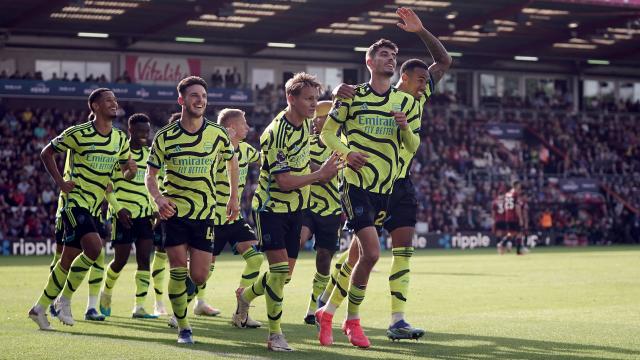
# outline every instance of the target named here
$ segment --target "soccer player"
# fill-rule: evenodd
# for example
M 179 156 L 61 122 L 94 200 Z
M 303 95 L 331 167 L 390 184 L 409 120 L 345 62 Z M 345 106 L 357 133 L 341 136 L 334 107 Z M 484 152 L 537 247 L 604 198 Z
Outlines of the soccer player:
M 151 129 L 149 116 L 141 113 L 137 113 L 130 116 L 128 120 L 128 129 L 132 160 L 136 162 L 138 171 L 133 179 L 127 180 L 116 173 L 112 181 L 113 189 L 107 192 L 107 198 L 112 216 L 112 234 L 111 239 L 115 254 L 114 258 L 108 266 L 106 277 L 100 298 L 100 312 L 106 316 L 111 316 L 111 299 L 113 290 L 122 270 L 127 263 L 133 243 L 135 244 L 137 268 L 135 275 L 136 290 L 135 295 L 135 303 L 132 314 L 132 318 L 157 318 L 157 316 L 145 312 L 144 305 L 150 281 L 150 256 L 153 245 L 153 237 L 152 222 L 153 209 L 144 183 L 144 179 L 149 151 L 147 144 Z
M 256 297 L 265 294 L 269 324 L 268 349 L 275 351 L 292 351 L 282 332 L 280 321 L 282 315 L 284 286 L 290 272 L 289 262 L 294 263 L 299 251 L 303 210 L 308 207 L 309 185 L 315 182 L 328 180 L 336 175 L 340 158 L 334 154 L 317 170 L 312 172 L 309 165 L 310 137 L 310 119 L 314 114 L 319 95 L 320 85 L 313 76 L 305 73 L 297 73 L 285 83 L 285 90 L 288 107 L 279 113 L 266 128 L 260 137 L 262 160 L 258 189 L 254 196 L 252 205 L 255 219 L 258 238 L 262 249 L 266 254 L 269 264 L 269 271 L 261 275 L 252 286 L 237 292 L 238 306 L 232 322 L 241 328 L 246 321 L 249 305 Z
M 392 340 L 407 339 L 417 339 L 423 336 L 425 332 L 421 329 L 414 328 L 405 321 L 404 317 L 406 302 L 408 297 L 410 266 L 409 262 L 414 250 L 412 243 L 415 232 L 417 205 L 415 190 L 410 177 L 411 165 L 415 152 L 408 152 L 405 146 L 400 148 L 400 159 L 399 178 L 394 184 L 393 191 L 389 201 L 388 217 L 384 220 L 384 228 L 390 233 L 392 240 L 392 263 L 389 280 L 389 284 L 391 296 L 391 322 L 386 334 Z M 408 32 L 416 33 L 426 46 L 434 62 L 430 66 L 420 59 L 409 59 L 402 64 L 400 71 L 401 76 L 396 86 L 400 90 L 412 95 L 419 103 L 419 118 L 421 119 L 425 102 L 435 90 L 435 84 L 440 81 L 453 62 L 441 42 L 425 28 L 417 15 L 410 8 L 400 8 L 396 11 L 402 22 L 398 23 L 399 27 Z M 338 96 L 350 98 L 354 95 L 353 88 L 348 86 L 342 86 L 336 91 Z M 412 131 L 420 133 L 420 121 L 412 123 Z
M 419 104 L 412 96 L 391 86 L 391 80 L 396 68 L 397 45 L 390 41 L 381 39 L 369 47 L 366 56 L 366 63 L 371 75 L 370 82 L 356 86 L 354 99 L 337 98 L 321 133 L 321 138 L 329 147 L 347 158 L 348 166 L 344 171 L 344 182 L 342 203 L 348 217 L 348 225 L 356 235 L 360 251 L 358 262 L 354 266 L 348 291 L 347 319 L 342 326 L 353 346 L 366 348 L 371 345 L 360 325 L 359 307 L 364 299 L 367 283 L 372 269 L 379 257 L 380 247 L 378 234 L 387 216 L 387 207 L 394 183 L 398 177 L 401 164 L 400 153 L 402 146 L 410 152 L 415 152 L 419 144 L 419 136 L 412 130 L 419 121 Z M 321 345 L 329 345 L 333 342 L 332 333 L 332 319 L 337 306 L 335 301 L 331 301 L 323 307 L 317 310 L 315 314 L 320 326 L 319 338 Z M 342 143 L 336 133 L 341 126 L 348 143 Z
M 44 166 L 65 195 L 62 216 L 67 237 L 61 258 L 52 271 L 42 295 L 29 312 L 29 317 L 37 323 L 41 330 L 51 330 L 45 311 L 46 307 L 56 298 L 54 305 L 60 319 L 64 324 L 73 325 L 70 302 L 73 294 L 102 251 L 103 245 L 94 218 L 92 214 L 101 206 L 104 192 L 111 179 L 112 171 L 119 162 L 124 178 L 131 179 L 137 171 L 135 163 L 130 159 L 129 142 L 124 132 L 113 128 L 112 122 L 116 115 L 118 104 L 114 93 L 106 88 L 98 88 L 89 95 L 88 104 L 90 109 L 95 116 L 95 120 L 71 127 L 55 138 L 42 150 L 41 156 Z M 67 151 L 66 165 L 70 168 L 65 177 L 61 176 L 56 166 L 55 153 Z M 66 282 L 67 287 L 57 299 Z
M 497 248 L 500 255 L 504 254 L 505 243 L 510 242 L 516 242 L 516 255 L 524 255 L 526 252 L 523 245 L 523 241 L 521 232 L 524 227 L 525 218 L 523 214 L 523 203 L 520 196 L 521 186 L 519 181 L 514 181 L 511 188 L 507 192 L 496 197 L 492 204 L 492 217 L 494 221 L 493 232 L 499 240 L 497 244 Z
M 215 235 L 213 257 L 210 274 L 214 271 L 216 257 L 221 254 L 225 246 L 229 244 L 235 254 L 240 254 L 245 261 L 245 265 L 237 292 L 253 284 L 259 274 L 263 259 L 263 255 L 257 248 L 258 241 L 254 232 L 241 215 L 235 221 L 227 220 L 224 210 L 230 193 L 229 188 L 227 169 L 224 162 L 218 162 L 216 173 L 216 187 L 217 201 L 214 230 Z M 239 170 L 238 201 L 240 202 L 247 178 L 250 163 L 260 163 L 260 153 L 245 141 L 249 128 L 243 110 L 225 108 L 218 115 L 218 124 L 226 128 L 230 136 L 233 146 L 238 157 Z M 204 302 L 205 288 L 203 284 L 198 293 L 198 300 L 194 309 L 195 315 L 219 315 L 219 310 L 212 308 Z M 261 326 L 260 322 L 254 320 L 247 316 L 245 327 L 250 328 L 256 328 Z
M 182 107 L 182 114 L 179 120 L 165 126 L 156 134 L 149 157 L 145 183 L 148 190 L 156 205 L 162 220 L 164 245 L 170 262 L 170 276 L 168 291 L 174 314 L 178 323 L 178 343 L 193 344 L 192 331 L 186 316 L 188 304 L 197 291 L 197 287 L 206 281 L 210 268 L 214 236 L 213 229 L 213 220 L 216 206 L 214 176 L 216 161 L 225 161 L 228 165 L 230 189 L 230 198 L 226 208 L 226 215 L 231 221 L 238 216 L 239 210 L 237 190 L 238 186 L 238 163 L 229 137 L 225 128 L 204 117 L 207 101 L 207 84 L 201 77 L 190 76 L 181 80 L 177 87 L 179 93 L 178 102 Z M 165 171 L 164 183 L 165 191 L 161 194 L 158 188 L 157 173 L 163 166 Z M 189 257 L 189 270 L 186 266 Z
M 337 175 L 326 183 L 315 183 L 310 186 L 309 208 L 304 211 L 300 242 L 301 248 L 310 239 L 315 236 L 314 248 L 316 252 L 316 271 L 312 284 L 312 292 L 304 321 L 307 324 L 315 324 L 315 311 L 317 307 L 317 300 L 329 282 L 332 257 L 339 248 L 339 239 L 342 223 L 342 214 L 339 191 L 339 179 Z M 312 169 L 319 168 L 332 154 L 331 150 L 320 140 L 320 133 L 331 107 L 331 101 L 321 101 L 316 108 L 316 115 L 313 121 L 313 132 L 311 136 L 310 157 Z

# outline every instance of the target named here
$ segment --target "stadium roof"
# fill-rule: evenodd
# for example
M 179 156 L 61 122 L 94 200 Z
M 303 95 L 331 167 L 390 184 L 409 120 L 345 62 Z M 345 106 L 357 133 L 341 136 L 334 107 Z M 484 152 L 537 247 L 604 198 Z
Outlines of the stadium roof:
M 408 36 L 396 27 L 395 8 L 407 5 L 416 11 L 427 28 L 442 39 L 450 52 L 479 57 L 543 56 L 551 59 L 570 60 L 602 59 L 631 64 L 640 60 L 640 1 L 630 0 L 484 0 L 298 0 L 242 1 L 188 0 L 176 1 L 156 0 L 21 0 L 3 2 L 0 6 L 0 31 L 6 32 L 3 40 L 8 45 L 45 47 L 47 38 L 77 38 L 79 33 L 86 36 L 107 37 L 113 41 L 104 43 L 104 50 L 126 50 L 140 42 L 160 42 L 170 44 L 181 42 L 222 45 L 237 49 L 236 55 L 259 56 L 268 46 L 293 47 L 300 49 L 351 51 L 365 47 L 382 36 L 398 42 L 402 52 L 423 51 L 423 45 L 414 37 Z M 83 48 L 70 40 L 66 46 Z

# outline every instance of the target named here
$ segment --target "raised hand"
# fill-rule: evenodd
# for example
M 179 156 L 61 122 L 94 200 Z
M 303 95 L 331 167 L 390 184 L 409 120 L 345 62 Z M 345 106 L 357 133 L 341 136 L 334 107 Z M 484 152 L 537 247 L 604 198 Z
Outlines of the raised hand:
M 400 18 L 403 22 L 396 23 L 398 24 L 396 25 L 405 31 L 410 32 L 417 32 L 424 28 L 421 20 L 415 13 L 414 11 L 409 8 L 403 7 L 399 7 L 396 12 Z

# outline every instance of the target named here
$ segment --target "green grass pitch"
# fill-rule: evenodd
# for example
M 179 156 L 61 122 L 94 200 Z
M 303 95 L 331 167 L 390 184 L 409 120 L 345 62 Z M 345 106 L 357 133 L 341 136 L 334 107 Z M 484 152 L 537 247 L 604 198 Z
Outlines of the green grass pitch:
M 226 253 L 219 257 L 215 272 L 209 283 L 207 300 L 224 312 L 216 318 L 191 317 L 196 345 L 180 347 L 176 342 L 176 332 L 166 326 L 166 320 L 134 320 L 130 318 L 134 295 L 133 258 L 129 263 L 114 289 L 113 316 L 102 323 L 93 323 L 82 320 L 86 304 L 87 290 L 86 280 L 73 299 L 73 312 L 77 322 L 72 328 L 52 319 L 56 332 L 41 332 L 27 316 L 27 312 L 41 292 L 46 279 L 50 259 L 46 257 L 0 257 L 0 359 L 183 359 L 224 358 L 247 359 L 279 358 L 294 359 L 532 359 L 597 359 L 640 358 L 640 247 L 572 248 L 536 249 L 527 256 L 497 255 L 494 250 L 451 251 L 439 250 L 418 250 L 412 260 L 411 290 L 407 308 L 407 318 L 413 325 L 427 329 L 427 335 L 420 341 L 391 342 L 384 334 L 389 321 L 390 300 L 387 281 L 391 253 L 384 253 L 371 278 L 362 310 L 363 325 L 372 342 L 372 348 L 365 350 L 353 348 L 338 329 L 347 306 L 339 308 L 334 321 L 334 345 L 325 349 L 317 344 L 315 327 L 301 323 L 308 300 L 314 268 L 312 254 L 304 254 L 297 265 L 293 280 L 285 289 L 283 329 L 295 352 L 286 354 L 269 353 L 266 349 L 267 329 L 235 329 L 230 324 L 230 315 L 235 307 L 234 290 L 243 265 L 242 259 Z M 266 323 L 264 299 L 255 300 L 251 313 L 253 317 Z M 152 310 L 152 300 L 149 296 L 146 309 Z

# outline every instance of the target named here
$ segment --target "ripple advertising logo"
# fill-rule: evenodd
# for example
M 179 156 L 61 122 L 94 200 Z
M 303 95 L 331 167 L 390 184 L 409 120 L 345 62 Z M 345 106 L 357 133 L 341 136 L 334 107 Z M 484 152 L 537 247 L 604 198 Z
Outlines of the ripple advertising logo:
M 458 233 L 451 238 L 451 246 L 455 248 L 468 249 L 480 248 L 485 247 L 489 247 L 492 239 L 488 236 L 481 233 L 477 233 L 476 235 L 463 235 Z

